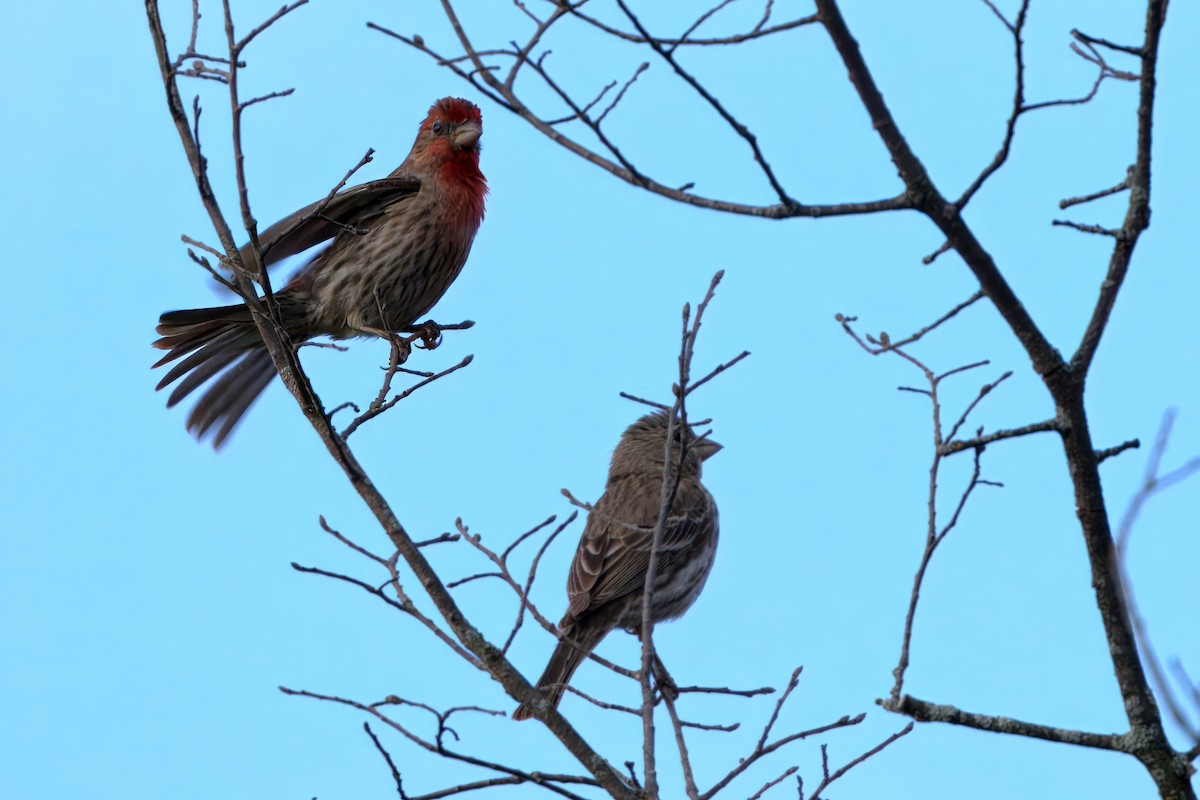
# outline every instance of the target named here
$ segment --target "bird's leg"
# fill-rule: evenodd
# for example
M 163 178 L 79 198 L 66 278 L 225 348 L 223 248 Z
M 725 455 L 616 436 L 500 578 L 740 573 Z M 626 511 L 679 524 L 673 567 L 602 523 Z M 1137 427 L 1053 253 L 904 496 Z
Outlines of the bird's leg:
M 391 349 L 388 369 L 392 372 L 396 371 L 399 366 L 405 363 L 411 352 L 411 345 L 412 337 L 406 337 L 394 332 L 385 329 L 363 328 L 362 333 L 379 337 L 389 342 Z
M 679 694 L 678 686 L 667 671 L 665 666 L 657 654 L 653 654 L 652 673 L 654 677 L 656 687 L 661 694 L 668 695 L 672 701 L 678 698 Z
M 391 348 L 388 371 L 392 375 L 407 359 L 411 353 L 411 343 L 414 337 L 404 337 L 388 328 L 386 311 L 383 303 L 377 291 L 375 298 L 381 324 L 379 329 L 368 328 L 364 331 L 389 341 Z
M 390 344 L 391 348 L 389 363 L 389 370 L 394 371 L 405 362 L 411 353 L 411 347 L 409 340 L 397 334 L 389 332 L 387 338 Z
M 434 349 L 440 345 L 442 341 L 442 327 L 432 320 L 428 320 L 419 325 L 408 328 L 407 332 L 411 334 L 408 340 L 411 342 L 416 340 L 420 341 L 420 346 L 424 349 L 430 350 Z
M 665 666 L 655 650 L 651 665 L 651 671 L 656 687 L 660 694 L 669 694 L 672 700 L 676 699 L 679 695 L 678 687 L 667 671 Z M 625 629 L 638 638 L 639 642 L 643 641 L 641 625 L 632 625 Z

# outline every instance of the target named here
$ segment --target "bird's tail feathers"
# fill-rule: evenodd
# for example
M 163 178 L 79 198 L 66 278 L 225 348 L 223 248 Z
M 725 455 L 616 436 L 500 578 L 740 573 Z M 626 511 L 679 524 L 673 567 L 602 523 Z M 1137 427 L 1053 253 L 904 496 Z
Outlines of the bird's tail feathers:
M 581 626 L 563 634 L 573 639 L 559 641 L 546 668 L 537 683 L 537 688 L 544 696 L 550 706 L 556 708 L 565 692 L 567 685 L 577 668 L 606 635 L 608 631 L 606 628 Z M 523 703 L 514 712 L 512 718 L 516 720 L 524 720 L 533 717 L 532 709 Z
M 153 367 L 159 367 L 181 358 L 166 374 L 156 388 L 160 390 L 179 380 L 168 398 L 168 408 L 176 405 L 203 384 L 216 377 L 188 416 L 187 429 L 200 439 L 215 428 L 213 444 L 219 448 L 275 374 L 275 369 L 248 308 L 240 305 L 173 311 L 162 314 L 157 330 L 161 336 L 153 346 L 167 352 Z M 295 315 L 290 304 L 280 303 L 286 326 L 290 310 Z

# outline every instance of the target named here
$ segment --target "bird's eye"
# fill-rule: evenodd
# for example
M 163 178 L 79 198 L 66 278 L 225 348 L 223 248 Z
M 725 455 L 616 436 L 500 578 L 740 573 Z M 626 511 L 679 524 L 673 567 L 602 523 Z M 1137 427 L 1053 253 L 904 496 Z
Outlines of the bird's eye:
M 432 132 L 435 134 L 440 134 L 443 129 L 443 123 L 439 120 L 435 120 L 432 125 Z

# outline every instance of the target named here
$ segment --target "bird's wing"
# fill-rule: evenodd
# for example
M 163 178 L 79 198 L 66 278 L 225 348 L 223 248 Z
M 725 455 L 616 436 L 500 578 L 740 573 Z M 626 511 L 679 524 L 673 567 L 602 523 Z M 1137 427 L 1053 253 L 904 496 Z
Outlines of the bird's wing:
M 298 210 L 272 225 L 260 234 L 259 238 L 263 248 L 263 261 L 268 267 L 283 259 L 329 239 L 350 227 L 364 228 L 386 208 L 399 200 L 416 194 L 420 187 L 420 180 L 413 175 L 395 175 L 343 190 L 327 202 L 323 199 Z M 247 261 L 253 257 L 248 243 L 241 250 L 242 260 Z
M 623 596 L 643 591 L 658 508 L 650 525 L 630 525 L 605 514 L 602 501 L 590 516 L 568 576 L 569 615 L 576 616 Z M 656 572 L 661 572 L 690 549 L 704 527 L 712 524 L 712 517 L 703 506 L 708 493 L 702 492 L 699 506 L 686 509 L 687 513 L 667 518 L 661 543 Z

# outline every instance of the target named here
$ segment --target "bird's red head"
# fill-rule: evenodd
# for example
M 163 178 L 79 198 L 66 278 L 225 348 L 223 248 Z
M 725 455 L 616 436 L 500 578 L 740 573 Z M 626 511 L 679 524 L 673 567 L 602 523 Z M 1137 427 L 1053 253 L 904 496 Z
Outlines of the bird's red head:
M 442 162 L 478 163 L 480 147 L 479 140 L 482 134 L 482 118 L 479 108 L 469 101 L 459 98 L 444 98 L 434 103 L 420 127 L 413 151 L 414 155 L 421 151 L 423 157 Z
M 436 119 L 452 125 L 459 125 L 469 122 L 481 127 L 482 121 L 480 109 L 470 101 L 460 98 L 446 97 L 435 102 L 430 108 L 422 127 L 430 126 Z
M 456 191 L 468 198 L 466 216 L 482 220 L 484 198 L 487 192 L 486 181 L 479 168 L 480 140 L 482 133 L 482 117 L 479 107 L 464 99 L 448 97 L 439 100 L 433 104 L 421 125 L 411 153 L 397 172 L 410 171 L 425 179 L 436 177 L 442 191 Z

